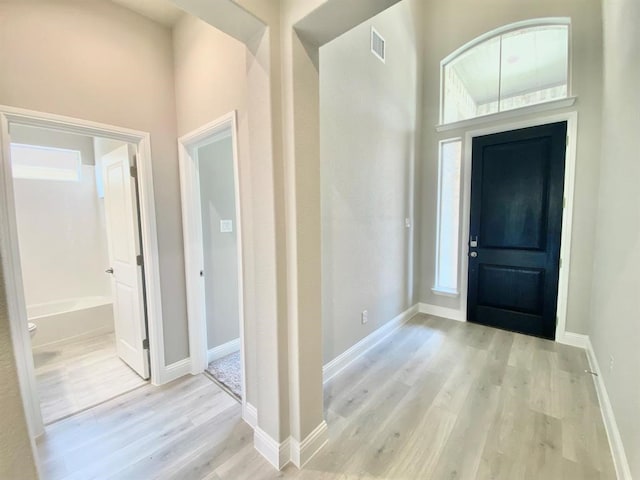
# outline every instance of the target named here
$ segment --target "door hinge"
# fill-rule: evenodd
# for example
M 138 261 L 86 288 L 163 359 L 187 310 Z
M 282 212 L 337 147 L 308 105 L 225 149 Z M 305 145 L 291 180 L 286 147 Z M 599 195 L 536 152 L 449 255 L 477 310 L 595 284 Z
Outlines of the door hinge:
M 142 266 L 143 264 L 143 259 L 142 255 L 137 255 L 136 258 L 136 262 L 138 266 Z
M 559 266 L 560 270 L 562 267 L 562 262 L 563 264 L 562 259 L 561 257 L 559 260 Z
M 134 178 L 137 178 L 137 168 L 134 164 L 133 166 L 130 166 L 130 176 Z
M 566 207 L 566 197 L 563 197 L 563 201 L 562 204 L 564 210 Z
M 570 136 L 566 136 L 566 144 L 567 148 L 569 145 L 569 140 L 570 142 L 569 137 Z
M 149 349 L 149 341 L 148 339 L 144 339 L 142 343 L 143 349 L 149 350 L 147 349 Z

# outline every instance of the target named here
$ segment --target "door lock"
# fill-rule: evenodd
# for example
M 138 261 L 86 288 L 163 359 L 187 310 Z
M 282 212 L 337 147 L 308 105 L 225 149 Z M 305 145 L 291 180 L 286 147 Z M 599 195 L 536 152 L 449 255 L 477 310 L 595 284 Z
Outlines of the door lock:
M 472 252 L 470 252 L 469 256 L 473 258 L 476 258 L 478 255 L 478 253 L 474 251 Z

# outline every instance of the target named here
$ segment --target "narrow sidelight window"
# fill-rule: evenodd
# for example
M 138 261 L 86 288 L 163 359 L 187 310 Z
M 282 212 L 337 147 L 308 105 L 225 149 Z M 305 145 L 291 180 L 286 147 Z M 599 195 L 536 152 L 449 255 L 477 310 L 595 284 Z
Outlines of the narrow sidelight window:
M 460 204 L 461 176 L 461 160 L 462 142 L 460 138 L 440 141 L 439 148 L 437 234 L 436 265 L 434 293 L 449 295 L 455 295 L 459 294 L 458 285 Z

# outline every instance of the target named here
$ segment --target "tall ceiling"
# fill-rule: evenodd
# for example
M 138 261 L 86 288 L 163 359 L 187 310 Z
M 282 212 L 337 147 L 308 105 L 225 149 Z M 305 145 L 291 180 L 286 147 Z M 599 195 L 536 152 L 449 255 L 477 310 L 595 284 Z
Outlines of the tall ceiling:
M 182 15 L 183 11 L 181 10 L 168 0 L 110 0 L 123 6 L 167 27 L 172 27 Z

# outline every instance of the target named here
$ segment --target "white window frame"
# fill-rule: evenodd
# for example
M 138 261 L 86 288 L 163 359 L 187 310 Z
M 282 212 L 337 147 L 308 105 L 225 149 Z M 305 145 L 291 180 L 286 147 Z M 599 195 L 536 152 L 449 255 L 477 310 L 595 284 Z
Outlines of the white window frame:
M 460 216 L 462 205 L 462 183 L 463 167 L 462 163 L 463 157 L 463 139 L 460 137 L 454 137 L 439 141 L 438 148 L 438 184 L 436 244 L 435 283 L 431 290 L 435 294 L 440 295 L 457 297 L 460 293 L 460 262 L 457 256 L 460 249 Z M 455 289 L 441 285 L 440 275 L 442 255 L 441 256 L 442 242 L 441 234 L 442 224 L 442 212 L 443 204 L 442 200 L 444 191 L 443 178 L 443 149 L 445 145 L 452 143 L 460 143 L 460 154 L 458 160 L 458 166 L 460 173 L 457 186 L 458 192 L 458 220 L 457 218 L 458 229 L 455 248 L 453 249 L 456 262 L 456 270 Z
M 513 23 L 499 27 L 477 37 L 456 50 L 443 59 L 440 63 L 440 81 L 439 126 L 459 123 L 479 118 L 478 116 L 469 119 L 459 120 L 454 122 L 444 123 L 445 83 L 445 67 L 451 62 L 463 54 L 477 46 L 493 38 L 498 37 L 511 32 L 528 28 L 546 26 L 568 26 L 567 85 L 567 96 L 562 98 L 514 109 L 501 111 L 488 115 L 498 115 L 510 112 L 515 112 L 548 103 L 563 101 L 572 97 L 572 46 L 571 17 L 547 17 L 545 18 L 531 19 Z

